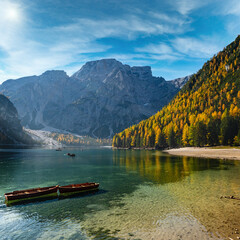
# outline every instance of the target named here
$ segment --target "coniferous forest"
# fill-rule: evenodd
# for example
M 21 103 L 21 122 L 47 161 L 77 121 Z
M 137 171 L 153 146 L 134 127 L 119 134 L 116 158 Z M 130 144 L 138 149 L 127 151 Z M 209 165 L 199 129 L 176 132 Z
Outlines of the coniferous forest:
M 160 149 L 169 147 L 171 148 L 183 146 L 201 146 L 228 145 L 240 145 L 240 36 L 238 36 L 235 41 L 229 45 L 207 62 L 203 66 L 196 74 L 194 74 L 172 101 L 160 111 L 148 119 L 141 122 L 126 129 L 122 132 L 115 135 L 113 139 L 113 146 L 127 148 L 135 147 L 146 148 L 155 148 Z

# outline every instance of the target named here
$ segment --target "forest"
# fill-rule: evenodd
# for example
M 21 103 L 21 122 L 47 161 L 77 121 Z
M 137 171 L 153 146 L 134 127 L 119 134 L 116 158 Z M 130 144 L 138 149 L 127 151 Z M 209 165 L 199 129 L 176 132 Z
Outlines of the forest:
M 150 118 L 128 128 L 114 136 L 113 141 L 113 147 L 126 148 L 154 148 L 159 149 L 190 146 L 196 146 L 200 147 L 205 146 L 228 145 L 240 146 L 240 36 L 238 36 L 235 41 L 230 44 L 220 52 L 204 64 L 202 68 L 195 74 L 190 79 L 170 103 Z
M 90 136 L 82 136 L 70 134 L 56 133 L 55 132 L 50 134 L 50 137 L 65 145 L 71 146 L 102 146 L 111 145 L 112 141 L 111 139 L 103 139 L 97 138 L 97 139 L 89 137 Z

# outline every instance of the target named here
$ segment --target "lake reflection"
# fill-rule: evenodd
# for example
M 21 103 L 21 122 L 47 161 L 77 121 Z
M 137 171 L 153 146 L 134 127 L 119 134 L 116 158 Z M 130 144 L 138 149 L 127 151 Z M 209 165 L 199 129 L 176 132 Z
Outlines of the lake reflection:
M 113 150 L 113 160 L 114 164 L 125 168 L 127 172 L 136 172 L 141 176 L 155 183 L 164 184 L 172 182 L 181 181 L 184 177 L 189 175 L 195 171 L 202 171 L 211 169 L 222 170 L 228 170 L 231 165 L 239 165 L 237 161 L 230 162 L 225 160 L 216 159 L 216 160 L 211 159 L 207 159 L 187 157 L 172 156 L 159 151 L 125 150 Z
M 220 195 L 239 195 L 240 171 L 240 161 L 233 161 L 180 157 L 173 157 L 160 151 L 130 150 L 101 149 L 70 150 L 77 154 L 75 158 L 69 158 L 66 154 L 69 150 L 59 152 L 43 149 L 8 149 L 0 151 L 0 239 L 130 239 L 157 239 L 224 239 L 230 237 L 235 240 L 234 229 L 240 229 L 239 223 L 240 213 L 240 203 L 227 199 L 220 199 Z M 100 189 L 98 193 L 80 197 L 22 205 L 6 208 L 3 196 L 4 192 L 31 187 L 87 182 L 88 181 L 100 182 Z

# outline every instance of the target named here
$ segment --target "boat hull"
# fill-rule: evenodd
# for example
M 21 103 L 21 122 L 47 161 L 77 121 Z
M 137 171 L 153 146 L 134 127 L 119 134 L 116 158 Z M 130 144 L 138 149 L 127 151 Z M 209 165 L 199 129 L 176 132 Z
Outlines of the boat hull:
M 66 196 L 70 195 L 75 194 L 85 193 L 98 190 L 99 186 L 99 184 L 97 183 L 86 183 L 82 184 L 76 184 L 64 186 L 59 186 L 59 190 L 60 196 Z
M 48 194 L 41 196 L 34 197 L 21 199 L 11 200 L 5 200 L 5 203 L 7 206 L 8 207 L 16 205 L 18 205 L 32 203 L 37 202 L 41 202 L 45 201 L 50 200 L 58 199 L 58 194 L 56 193 L 50 193 L 52 194 Z
M 14 191 L 9 193 L 5 193 L 5 202 L 7 206 L 10 206 L 18 204 L 23 204 L 38 201 L 42 201 L 46 200 L 60 198 L 58 199 L 64 198 L 70 196 L 81 195 L 89 194 L 87 193 L 98 191 L 99 184 L 97 183 L 84 183 L 80 184 L 75 184 L 64 186 L 55 186 L 42 188 L 24 189 L 26 190 Z
M 37 188 L 29 189 L 11 192 L 12 193 L 6 193 L 5 196 L 6 202 L 11 203 L 21 202 L 35 200 L 46 198 L 57 198 L 58 196 L 58 186 L 51 186 L 53 187 Z

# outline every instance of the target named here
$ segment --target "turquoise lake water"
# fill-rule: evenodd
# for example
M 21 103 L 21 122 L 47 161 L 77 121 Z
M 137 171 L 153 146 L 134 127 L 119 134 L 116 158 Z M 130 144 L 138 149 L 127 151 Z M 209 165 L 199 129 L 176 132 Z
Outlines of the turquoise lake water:
M 159 151 L 135 150 L 114 150 L 105 148 L 93 149 L 65 149 L 59 152 L 51 149 L 0 149 L 0 239 L 122 239 L 157 239 L 230 239 L 236 239 L 240 230 L 240 201 L 231 199 L 223 199 L 219 197 L 229 195 L 240 196 L 240 161 L 230 161 L 170 156 Z M 100 191 L 85 196 L 56 200 L 52 200 L 8 207 L 4 204 L 4 193 L 16 190 L 57 185 L 64 185 L 84 182 L 100 182 Z M 68 151 L 76 154 L 75 159 L 65 155 Z

